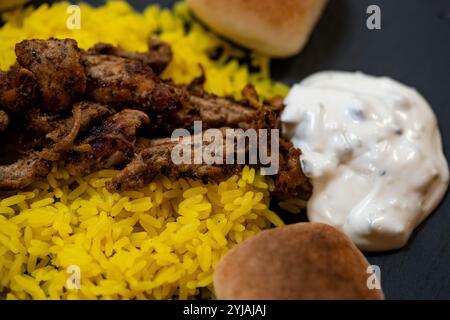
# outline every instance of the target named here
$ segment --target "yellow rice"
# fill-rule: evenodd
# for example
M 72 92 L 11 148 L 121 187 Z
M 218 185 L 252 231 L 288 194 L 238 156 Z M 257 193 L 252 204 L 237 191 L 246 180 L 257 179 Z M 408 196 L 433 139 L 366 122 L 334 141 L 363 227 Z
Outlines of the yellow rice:
M 0 194 L 0 296 L 9 299 L 122 299 L 213 298 L 212 277 L 214 269 L 223 255 L 234 245 L 266 228 L 283 224 L 280 218 L 268 208 L 273 182 L 247 166 L 240 177 L 234 176 L 218 185 L 183 179 L 176 181 L 160 176 L 143 189 L 118 193 L 109 193 L 104 184 L 117 173 L 113 170 L 103 170 L 82 178 L 74 178 L 55 164 L 47 178 L 36 182 L 25 191 Z M 251 64 L 260 71 L 250 72 L 248 66 L 239 64 L 237 58 L 242 58 L 244 53 L 221 40 L 192 19 L 185 3 L 179 3 L 172 11 L 151 5 L 141 13 L 136 13 L 126 2 L 110 2 L 97 9 L 81 4 L 81 30 L 67 30 L 66 25 L 68 3 L 59 3 L 52 6 L 43 5 L 35 10 L 28 9 L 9 12 L 3 17 L 7 22 L 0 30 L 0 69 L 6 69 L 15 61 L 14 44 L 28 38 L 68 37 L 77 39 L 79 46 L 86 49 L 99 41 L 113 43 L 129 50 L 146 51 L 146 37 L 154 35 L 172 44 L 174 59 L 162 76 L 173 79 L 178 83 L 186 83 L 200 74 L 199 63 L 205 68 L 207 78 L 206 89 L 217 94 L 239 96 L 240 89 L 248 82 L 254 83 L 260 93 L 266 97 L 286 93 L 286 87 L 269 80 L 269 58 L 252 54 Z M 79 289 L 68 287 L 74 265 L 79 268 L 81 281 Z M 302 207 L 303 203 L 286 202 L 287 208 Z M 221 47 L 223 52 L 216 60 L 209 57 Z M 190 25 L 189 33 L 184 30 L 186 23 Z
M 270 181 L 247 167 L 241 177 L 234 176 L 218 185 L 183 179 L 172 181 L 162 175 L 143 189 L 112 194 L 106 190 L 105 183 L 117 172 L 112 170 L 102 170 L 81 179 L 68 177 L 67 173 L 54 166 L 46 181 L 35 182 L 27 191 L 3 197 L 0 208 L 10 208 L 0 215 L 0 289 L 8 299 L 98 299 L 149 299 L 210 297 L 213 270 L 222 256 L 234 245 L 268 227 L 283 224 L 279 217 L 268 209 Z M 66 283 L 70 275 L 66 269 L 74 265 L 80 268 L 81 282 L 79 289 L 67 290 Z M 56 190 L 62 190 L 60 195 L 56 196 Z

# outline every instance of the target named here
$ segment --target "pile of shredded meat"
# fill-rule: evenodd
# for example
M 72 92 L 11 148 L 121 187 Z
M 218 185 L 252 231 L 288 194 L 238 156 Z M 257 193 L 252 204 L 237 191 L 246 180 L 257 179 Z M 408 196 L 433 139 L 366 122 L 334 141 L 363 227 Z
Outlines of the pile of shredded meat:
M 183 177 L 200 179 L 204 182 L 217 182 L 242 170 L 243 164 L 175 164 L 171 158 L 171 153 L 177 142 L 171 140 L 170 135 L 174 129 L 186 129 L 193 132 L 195 121 L 202 121 L 203 129 L 216 128 L 223 132 L 228 128 L 277 130 L 283 104 L 280 98 L 262 101 L 251 84 L 242 90 L 243 99 L 239 101 L 206 93 L 203 89 L 204 75 L 196 79 L 190 85 L 181 86 L 160 78 L 160 74 L 171 61 L 172 53 L 169 45 L 159 40 L 150 39 L 148 43 L 149 52 L 128 52 L 109 44 L 99 43 L 87 51 L 79 49 L 74 39 L 50 39 L 46 40 L 26 40 L 16 44 L 17 63 L 7 71 L 0 71 L 0 136 L 4 141 L 0 147 L 0 189 L 13 190 L 26 188 L 35 180 L 47 175 L 53 161 L 63 164 L 71 175 L 81 176 L 103 168 L 117 168 L 122 170 L 107 186 L 112 191 L 136 188 L 144 185 L 161 173 L 173 178 Z M 286 141 L 281 140 L 279 151 L 279 172 L 273 176 L 278 197 L 299 196 L 307 200 L 311 194 L 312 186 L 302 172 L 299 157 L 301 152 Z M 247 145 L 243 150 L 230 151 L 248 153 Z M 260 163 L 251 163 L 255 167 L 260 167 Z

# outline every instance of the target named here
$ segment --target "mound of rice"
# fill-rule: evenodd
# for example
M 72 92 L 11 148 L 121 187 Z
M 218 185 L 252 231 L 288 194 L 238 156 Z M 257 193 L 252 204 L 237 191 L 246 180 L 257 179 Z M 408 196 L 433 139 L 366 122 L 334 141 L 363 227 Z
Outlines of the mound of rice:
M 213 271 L 220 258 L 235 244 L 271 225 L 283 225 L 276 214 L 268 209 L 270 180 L 255 173 L 254 169 L 245 168 L 241 177 L 234 176 L 216 185 L 181 179 L 173 182 L 162 175 L 143 189 L 113 194 L 105 190 L 105 182 L 116 174 L 115 170 L 104 170 L 80 179 L 71 178 L 64 170 L 59 170 L 54 166 L 46 181 L 36 182 L 28 192 L 20 192 L 3 199 L 0 204 L 0 286 L 8 299 L 61 299 L 119 299 L 147 298 L 162 299 L 176 297 L 184 299 L 196 296 L 208 297 L 209 291 L 201 292 L 200 288 L 211 289 Z M 72 271 L 73 266 L 80 269 L 81 281 L 79 289 L 68 290 L 66 284 Z
M 246 166 L 241 176 L 234 176 L 217 185 L 182 179 L 174 182 L 162 175 L 143 189 L 130 192 L 110 193 L 105 189 L 105 182 L 117 173 L 113 170 L 103 170 L 82 178 L 71 178 L 67 172 L 54 165 L 46 180 L 35 182 L 27 191 L 0 194 L 0 295 L 9 299 L 122 299 L 213 298 L 212 277 L 214 269 L 221 257 L 234 245 L 266 228 L 283 225 L 281 219 L 268 208 L 272 181 Z M 239 64 L 240 59 L 248 59 L 248 54 L 232 47 L 209 32 L 192 19 L 185 3 L 178 4 L 172 11 L 151 5 L 142 13 L 136 13 L 126 2 L 116 1 L 95 9 L 87 5 L 81 4 L 81 30 L 67 30 L 66 25 L 68 3 L 10 12 L 3 17 L 7 22 L 0 30 L 0 69 L 6 69 L 15 62 L 14 44 L 26 38 L 74 37 L 85 50 L 98 41 L 113 43 L 128 50 L 146 51 L 146 38 L 152 34 L 172 44 L 174 59 L 163 76 L 185 84 L 200 74 L 199 63 L 205 68 L 207 78 L 206 89 L 217 94 L 239 96 L 241 88 L 250 81 L 264 97 L 287 93 L 285 86 L 270 81 L 267 58 L 254 54 L 250 56 L 251 73 L 248 64 Z M 299 200 L 285 205 L 291 209 L 305 204 Z

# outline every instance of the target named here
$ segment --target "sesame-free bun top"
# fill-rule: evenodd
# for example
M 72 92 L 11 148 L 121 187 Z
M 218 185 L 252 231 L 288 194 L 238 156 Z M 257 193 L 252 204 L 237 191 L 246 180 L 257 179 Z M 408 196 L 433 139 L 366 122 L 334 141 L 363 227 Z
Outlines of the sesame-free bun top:
M 214 274 L 214 285 L 216 294 L 219 299 L 247 299 L 251 300 L 278 299 L 288 299 L 292 300 L 311 299 L 384 299 L 382 291 L 377 289 L 369 289 L 367 280 L 372 275 L 367 272 L 368 262 L 362 254 L 346 235 L 334 227 L 319 223 L 299 223 L 291 225 L 264 231 L 255 236 L 249 238 L 237 245 L 225 255 L 217 267 Z
M 188 0 L 189 5 L 198 18 L 215 31 L 241 45 L 268 55 L 276 57 L 286 57 L 298 53 L 305 45 L 311 32 L 325 7 L 327 0 L 207 0 Z

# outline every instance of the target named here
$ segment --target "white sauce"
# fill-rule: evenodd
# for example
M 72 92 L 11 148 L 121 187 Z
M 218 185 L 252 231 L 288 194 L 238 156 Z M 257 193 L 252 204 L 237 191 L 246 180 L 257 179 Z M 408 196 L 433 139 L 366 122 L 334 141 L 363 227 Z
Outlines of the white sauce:
M 441 139 L 435 116 L 426 100 L 415 90 L 387 77 L 378 78 L 360 73 L 338 72 L 322 72 L 311 76 L 292 88 L 285 101 L 286 107 L 281 117 L 285 132 L 292 137 L 293 144 L 304 152 L 301 158 L 304 171 L 311 179 L 314 188 L 313 195 L 307 206 L 309 221 L 327 223 L 342 229 L 361 250 L 386 250 L 400 248 L 406 243 L 414 228 L 423 221 L 438 204 L 446 192 L 449 180 L 448 166 L 442 150 Z

